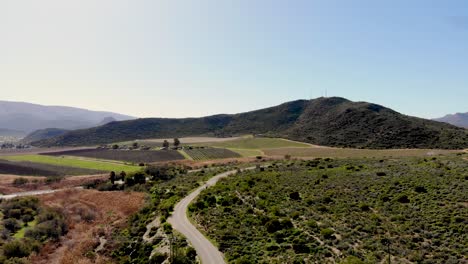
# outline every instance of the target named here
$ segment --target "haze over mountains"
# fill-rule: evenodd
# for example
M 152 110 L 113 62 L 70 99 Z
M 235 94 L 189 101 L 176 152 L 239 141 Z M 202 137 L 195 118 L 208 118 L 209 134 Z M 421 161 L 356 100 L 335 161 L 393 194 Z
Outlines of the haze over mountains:
M 35 104 L 20 102 L 0 101 L 0 135 L 15 131 L 16 134 L 25 135 L 36 130 L 50 128 L 55 128 L 71 130 L 76 129 L 89 128 L 106 123 L 110 120 L 126 120 L 133 119 L 135 117 L 109 112 L 92 111 L 78 108 L 61 106 L 47 106 Z
M 462 113 L 450 114 L 443 117 L 434 119 L 434 120 L 451 124 L 457 126 L 461 127 L 468 128 L 468 112 L 464 113 Z
M 444 123 L 403 115 L 386 107 L 366 102 L 353 102 L 343 98 L 333 97 L 308 100 L 299 100 L 285 103 L 277 106 L 244 113 L 231 115 L 224 114 L 198 118 L 148 118 L 110 123 L 99 127 L 68 132 L 62 135 L 33 143 L 40 146 L 65 146 L 102 144 L 135 139 L 211 135 L 224 137 L 247 134 L 255 134 L 265 136 L 280 137 L 327 146 L 366 148 L 438 148 L 451 149 L 468 148 L 468 137 L 467 130 Z

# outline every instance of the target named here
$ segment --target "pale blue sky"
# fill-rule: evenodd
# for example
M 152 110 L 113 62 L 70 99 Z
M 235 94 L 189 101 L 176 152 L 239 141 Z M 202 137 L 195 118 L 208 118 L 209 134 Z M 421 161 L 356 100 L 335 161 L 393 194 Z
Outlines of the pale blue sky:
M 123 0 L 1 0 L 0 8 L 0 100 L 26 101 L 44 104 L 65 105 L 119 112 L 139 116 L 183 117 L 246 111 L 274 105 L 290 100 L 319 97 L 327 90 L 329 96 L 341 96 L 353 100 L 379 103 L 406 114 L 424 117 L 438 117 L 448 113 L 468 111 L 468 1 L 394 0 L 390 1 L 332 0 Z

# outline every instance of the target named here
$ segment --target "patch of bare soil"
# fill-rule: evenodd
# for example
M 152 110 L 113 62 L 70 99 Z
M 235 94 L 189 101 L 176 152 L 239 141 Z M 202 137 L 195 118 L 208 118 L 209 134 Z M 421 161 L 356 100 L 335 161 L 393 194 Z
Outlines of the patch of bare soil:
M 54 208 L 60 211 L 65 215 L 69 229 L 69 232 L 57 243 L 51 242 L 44 246 L 38 255 L 31 257 L 31 262 L 39 264 L 59 263 L 64 264 L 113 263 L 112 259 L 100 254 L 102 252 L 106 252 L 106 248 L 112 243 L 111 234 L 120 228 L 124 227 L 129 216 L 135 213 L 143 206 L 145 194 L 133 192 L 101 192 L 94 190 L 69 190 L 40 196 L 39 198 L 44 205 Z

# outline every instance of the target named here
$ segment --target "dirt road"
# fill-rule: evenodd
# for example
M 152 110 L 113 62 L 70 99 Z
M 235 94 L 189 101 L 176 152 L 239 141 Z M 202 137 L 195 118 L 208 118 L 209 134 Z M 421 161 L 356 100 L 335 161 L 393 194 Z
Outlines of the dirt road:
M 190 242 L 195 249 L 200 259 L 202 264 L 221 264 L 225 263 L 223 255 L 201 232 L 197 230 L 195 226 L 191 223 L 187 216 L 187 210 L 190 203 L 205 189 L 216 184 L 219 179 L 227 177 L 236 173 L 236 169 L 231 171 L 225 172 L 217 175 L 212 178 L 203 185 L 198 188 L 183 199 L 175 206 L 173 214 L 168 220 L 174 228 L 185 236 Z M 252 167 L 247 169 L 253 169 Z
M 71 188 L 67 188 L 65 189 L 46 190 L 39 190 L 23 192 L 16 193 L 5 195 L 0 195 L 0 200 L 5 199 L 5 200 L 12 199 L 17 197 L 30 196 L 35 196 L 40 195 L 53 193 L 66 190 L 68 190 Z M 82 189 L 82 187 L 76 187 L 73 189 Z

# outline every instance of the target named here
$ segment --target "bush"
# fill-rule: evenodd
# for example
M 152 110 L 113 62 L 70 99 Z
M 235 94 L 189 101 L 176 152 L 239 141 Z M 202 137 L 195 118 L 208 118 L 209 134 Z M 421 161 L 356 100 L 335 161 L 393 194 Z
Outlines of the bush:
M 326 239 L 330 239 L 334 238 L 333 234 L 335 233 L 334 230 L 333 230 L 329 228 L 324 228 L 326 229 L 321 229 L 321 231 L 320 232 L 322 236 Z
M 64 177 L 58 176 L 49 176 L 51 177 L 47 177 L 45 183 L 48 184 L 56 183 L 62 181 Z
M 29 183 L 29 180 L 25 178 L 16 178 L 15 180 L 14 178 L 13 185 L 18 186 L 19 186 Z
M 289 197 L 291 198 L 289 199 L 296 200 L 301 200 L 301 198 L 299 192 L 292 192 L 293 193 L 290 193 Z
M 26 243 L 22 240 L 13 240 L 13 241 L 5 243 L 3 246 L 3 253 L 5 257 L 10 258 L 21 258 L 29 256 L 32 251 L 31 247 Z
M 416 188 L 415 186 L 415 191 L 419 193 L 427 193 L 427 189 L 423 186 L 417 186 Z
M 12 218 L 8 218 L 3 221 L 3 224 L 6 229 L 13 233 L 21 229 L 21 225 L 20 224 L 16 219 Z
M 407 195 L 402 195 L 398 197 L 397 201 L 401 203 L 409 203 L 410 201 Z
M 164 232 L 167 234 L 168 234 L 172 233 L 172 229 L 173 229 L 171 224 L 167 222 L 166 221 L 163 225 Z

